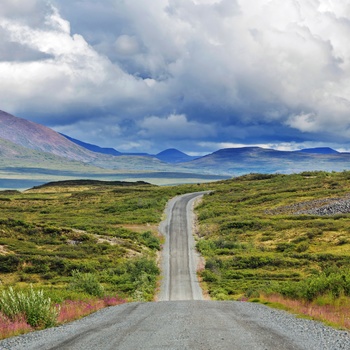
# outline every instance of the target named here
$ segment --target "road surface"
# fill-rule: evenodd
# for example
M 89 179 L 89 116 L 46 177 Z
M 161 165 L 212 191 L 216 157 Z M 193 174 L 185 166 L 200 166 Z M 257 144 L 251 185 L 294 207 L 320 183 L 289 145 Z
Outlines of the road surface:
M 319 323 L 296 318 L 292 315 L 259 304 L 240 302 L 230 302 L 204 301 L 196 276 L 197 258 L 191 233 L 192 221 L 192 206 L 194 199 L 202 194 L 190 194 L 178 197 L 169 202 L 167 209 L 167 217 L 161 228 L 166 237 L 163 260 L 163 270 L 164 276 L 158 302 L 146 303 L 132 303 L 104 309 L 80 320 L 66 325 L 9 339 L 0 342 L 0 349 L 23 350 L 59 350 L 106 350 L 119 349 L 124 350 L 151 349 L 250 350 L 296 350 L 300 349 L 315 350 L 325 350 L 350 349 L 350 338 L 348 333 L 334 330 Z
M 207 192 L 200 192 L 180 196 L 175 198 L 169 202 L 166 211 L 166 219 L 161 225 L 160 229 L 166 238 L 166 241 L 163 250 L 163 277 L 159 300 L 162 301 L 188 300 L 203 300 L 202 291 L 199 284 L 196 273 L 199 256 L 195 250 L 195 242 L 192 234 L 193 222 L 193 206 L 195 199 L 201 196 Z

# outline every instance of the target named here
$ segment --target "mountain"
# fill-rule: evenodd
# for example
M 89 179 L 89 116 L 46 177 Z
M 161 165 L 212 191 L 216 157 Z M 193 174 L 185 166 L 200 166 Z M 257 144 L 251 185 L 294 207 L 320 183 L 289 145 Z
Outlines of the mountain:
M 143 156 L 115 156 L 107 154 L 96 153 L 81 146 L 70 140 L 62 135 L 47 127 L 12 115 L 0 110 L 0 139 L 11 142 L 15 145 L 29 149 L 54 155 L 68 159 L 85 163 L 106 169 L 136 171 L 140 170 L 145 171 L 173 171 L 173 169 L 157 159 Z
M 301 150 L 302 151 L 280 151 L 255 147 L 230 148 L 222 149 L 200 158 L 191 157 L 177 149 L 168 149 L 154 156 L 146 154 L 139 155 L 131 154 L 124 154 L 112 149 L 106 149 L 64 136 L 47 127 L 11 115 L 5 112 L 0 111 L 0 183 L 8 179 L 34 179 L 42 182 L 81 178 L 111 179 L 126 180 L 131 179 L 144 180 L 160 184 L 166 184 L 185 183 L 187 178 L 196 183 L 205 181 L 251 173 L 280 173 L 284 174 L 318 170 L 331 171 L 342 171 L 350 168 L 350 153 L 341 153 L 327 147 Z M 110 152 L 115 154 L 105 154 Z
M 62 157 L 49 153 L 26 148 L 7 140 L 0 138 L 0 188 L 10 188 L 19 189 L 33 187 L 49 181 L 71 178 L 82 178 L 91 177 L 110 176 L 111 172 L 92 165 Z
M 339 152 L 331 148 L 327 147 L 320 147 L 318 148 L 311 148 L 303 149 L 295 152 L 309 153 L 318 154 L 339 154 Z
M 155 157 L 155 156 L 145 153 L 139 152 L 141 153 L 123 153 L 118 151 L 113 148 L 103 148 L 99 146 L 81 141 L 73 138 L 69 136 L 62 134 L 60 134 L 69 140 L 82 147 L 93 152 L 103 154 L 117 156 L 122 156 L 120 155 L 129 156 L 134 156 L 151 157 Z
M 11 142 L 22 147 L 38 151 L 50 153 L 59 156 L 80 161 L 91 161 L 92 156 L 91 156 L 90 152 L 70 141 L 58 133 L 49 128 L 39 124 L 20 118 L 14 116 L 0 110 L 0 138 Z
M 122 156 L 120 155 L 129 156 L 134 156 L 153 157 L 158 159 L 163 162 L 172 164 L 190 161 L 199 157 L 192 157 L 176 149 L 171 148 L 163 151 L 155 155 L 153 155 L 146 153 L 123 153 L 118 151 L 113 148 L 103 148 L 96 145 L 84 142 L 63 134 L 60 134 L 69 140 L 80 146 L 85 148 L 93 152 L 117 156 Z
M 155 155 L 155 157 L 164 162 L 169 163 L 176 163 L 187 162 L 195 159 L 199 157 L 193 157 L 186 154 L 176 149 L 172 148 L 163 151 Z
M 205 156 L 180 165 L 187 169 L 200 169 L 209 173 L 224 174 L 233 176 L 251 173 L 282 173 L 286 174 L 317 170 L 330 171 L 342 171 L 350 168 L 350 154 L 337 152 L 319 153 L 313 152 L 281 151 L 256 147 L 243 147 L 241 148 L 230 148 L 222 149 Z
M 86 179 L 139 181 L 146 180 L 153 183 L 165 185 L 183 183 L 196 183 L 221 179 L 222 176 L 201 173 L 198 169 L 188 169 L 163 162 L 153 156 L 145 155 L 128 155 L 122 154 L 117 156 L 92 151 L 78 144 L 49 128 L 12 115 L 0 110 L 0 189 L 22 189 L 36 186 L 51 181 L 57 181 L 71 179 Z
M 122 153 L 118 151 L 113 148 L 103 148 L 96 145 L 95 145 L 78 140 L 63 134 L 60 134 L 63 136 L 74 143 L 89 150 L 93 152 L 111 155 L 118 156 L 122 154 Z

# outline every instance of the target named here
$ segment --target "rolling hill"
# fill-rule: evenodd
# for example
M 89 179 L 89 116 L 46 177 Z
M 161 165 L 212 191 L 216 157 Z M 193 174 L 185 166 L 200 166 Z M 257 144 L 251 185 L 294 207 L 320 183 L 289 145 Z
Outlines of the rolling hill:
M 342 171 L 350 168 L 350 154 L 346 153 L 332 152 L 322 153 L 317 150 L 313 151 L 310 149 L 305 152 L 297 151 L 281 151 L 256 147 L 244 147 L 242 148 L 228 148 L 219 150 L 213 153 L 186 163 L 181 163 L 181 165 L 189 170 L 197 168 L 202 171 L 213 172 L 219 174 L 240 175 L 250 173 L 278 173 L 285 174 L 298 173 L 304 171 L 322 170 L 327 171 Z
M 84 142 L 73 138 L 63 134 L 60 134 L 63 136 L 74 143 L 93 152 L 111 155 L 118 156 L 122 154 L 122 153 L 118 151 L 113 148 L 106 148 L 100 147 L 96 145 Z
M 173 149 L 168 149 L 161 152 L 156 155 L 155 156 L 155 157 L 164 162 L 171 163 L 175 163 L 188 162 L 197 158 L 199 157 L 193 157 L 186 154 L 176 149 L 172 148 Z
M 47 182 L 83 178 L 105 180 L 140 181 L 145 180 L 152 183 L 165 185 L 183 183 L 195 183 L 222 179 L 222 176 L 199 173 L 198 169 L 184 169 L 183 167 L 165 163 L 154 157 L 139 155 L 113 155 L 92 151 L 78 144 L 49 128 L 14 116 L 0 110 L 0 189 L 23 189 L 42 184 Z
M 199 157 L 193 157 L 186 154 L 185 153 L 173 148 L 165 150 L 155 155 L 153 155 L 146 153 L 123 153 L 118 151 L 113 148 L 106 148 L 100 147 L 96 145 L 84 142 L 63 134 L 60 134 L 74 143 L 91 151 L 102 154 L 107 154 L 117 156 L 122 156 L 120 155 L 129 156 L 138 156 L 153 157 L 158 159 L 163 162 L 173 164 L 190 161 L 195 159 Z
M 99 153 L 90 150 L 70 140 L 62 135 L 47 127 L 39 124 L 34 123 L 24 119 L 16 117 L 0 110 L 0 139 L 11 142 L 14 145 L 22 147 L 26 149 L 42 152 L 67 159 L 81 162 L 106 169 L 136 171 L 140 170 L 145 171 L 151 171 L 155 169 L 159 171 L 172 171 L 171 168 L 157 159 L 140 156 L 126 156 L 116 157 L 112 155 Z M 11 161 L 11 157 L 7 160 Z
M 256 147 L 228 148 L 220 150 L 199 158 L 191 157 L 177 149 L 168 149 L 155 155 L 123 154 L 111 148 L 104 148 L 86 143 L 60 134 L 49 128 L 14 116 L 0 110 L 0 187 L 7 187 L 2 184 L 6 181 L 16 179 L 20 181 L 36 180 L 40 183 L 67 179 L 86 178 L 109 180 L 143 180 L 159 184 L 174 184 L 188 182 L 199 182 L 216 180 L 251 173 L 275 173 L 288 174 L 314 170 L 335 171 L 342 171 L 350 168 L 350 153 L 341 153 L 326 147 L 306 149 L 298 151 L 281 151 Z
M 311 148 L 303 149 L 297 152 L 309 153 L 318 154 L 339 154 L 339 152 L 331 148 L 327 147 L 319 147 L 317 148 Z
M 14 116 L 0 110 L 0 138 L 11 142 L 24 148 L 49 153 L 66 158 L 81 161 L 90 161 L 93 157 L 90 152 L 70 141 L 58 133 L 49 128 L 39 124 L 20 118 Z

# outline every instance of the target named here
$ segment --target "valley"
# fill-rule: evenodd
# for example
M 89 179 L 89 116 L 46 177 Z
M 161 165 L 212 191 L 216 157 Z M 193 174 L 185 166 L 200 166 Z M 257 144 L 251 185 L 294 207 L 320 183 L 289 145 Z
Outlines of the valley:
M 312 215 L 301 216 L 293 213 L 296 208 L 323 205 L 348 191 L 348 173 L 306 173 L 298 175 L 254 175 L 203 185 L 210 192 L 186 194 L 196 189 L 197 185 L 159 187 L 143 183 L 109 183 L 84 181 L 55 183 L 29 190 L 22 194 L 10 191 L 3 192 L 1 197 L 2 215 L 14 215 L 15 219 L 1 220 L 3 258 L 17 257 L 18 271 L 1 271 L 2 284 L 24 286 L 32 283 L 56 300 L 64 298 L 87 298 L 86 292 L 69 287 L 76 277 L 72 269 L 79 267 L 81 273 L 93 274 L 103 287 L 104 293 L 117 293 L 132 302 L 102 310 L 78 321 L 0 342 L 1 349 L 113 349 L 153 349 L 160 346 L 169 349 L 244 349 L 248 346 L 253 349 L 346 349 L 350 343 L 350 334 L 270 308 L 256 302 L 266 303 L 270 294 L 291 297 L 292 291 L 307 290 L 307 283 L 311 286 L 320 281 L 328 264 L 329 290 L 317 288 L 318 304 L 327 297 L 329 302 L 343 300 L 340 304 L 345 313 L 348 300 L 345 271 L 348 267 L 348 242 L 344 240 L 347 232 L 347 214 L 322 218 Z M 200 226 L 196 239 L 198 248 L 206 258 L 205 269 L 199 271 L 202 288 L 209 293 L 212 301 L 203 301 L 201 292 L 193 295 L 193 285 L 199 286 L 194 272 L 198 266 L 191 254 L 192 202 L 199 195 L 204 195 L 196 210 Z M 163 276 L 159 288 L 155 284 L 159 271 L 155 261 L 161 242 L 163 246 L 162 263 Z M 343 286 L 337 282 L 338 295 L 333 294 L 336 270 L 331 270 L 334 265 L 341 267 Z M 162 210 L 171 197 L 162 226 L 163 237 L 158 236 L 155 224 L 161 220 Z M 50 257 L 60 260 L 66 270 L 57 270 Z M 300 249 L 306 233 L 309 247 Z M 307 301 L 307 296 L 294 294 L 293 298 Z M 143 302 L 153 300 L 158 289 L 160 302 Z M 267 227 L 270 233 L 269 240 L 265 240 L 266 234 L 262 230 Z M 330 232 L 334 241 L 332 245 L 328 238 Z M 77 242 L 68 249 L 67 242 Z M 313 226 L 319 230 L 312 236 Z M 248 203 L 253 209 L 246 213 Z M 114 265 L 107 266 L 109 259 Z M 302 283 L 304 289 L 297 288 Z
M 176 149 L 167 149 L 156 154 L 138 153 L 123 153 L 111 148 L 104 148 L 77 140 L 65 135 L 60 134 L 49 128 L 11 115 L 0 110 L 0 189 L 25 189 L 52 181 L 71 180 L 84 178 L 101 180 L 140 181 L 146 181 L 158 185 L 172 185 L 190 183 L 194 184 L 220 180 L 251 173 L 280 174 L 291 174 L 306 171 L 341 171 L 349 169 L 350 159 L 350 154 L 345 152 L 339 152 L 326 147 L 300 150 L 296 151 L 282 151 L 257 147 L 225 148 L 203 156 L 191 156 Z
M 169 149 L 157 154 L 126 154 L 82 142 L 57 133 L 50 129 L 1 112 L 0 120 L 6 127 L 0 130 L 0 279 L 3 292 L 40 292 L 62 311 L 70 305 L 95 305 L 88 310 L 71 312 L 69 319 L 60 311 L 55 322 L 65 323 L 107 306 L 131 302 L 130 306 L 118 306 L 116 312 L 131 316 L 122 324 L 113 317 L 105 324 L 110 328 L 117 327 L 125 335 L 116 342 L 126 348 L 132 343 L 144 345 L 145 338 L 129 337 L 129 327 L 142 333 L 149 322 L 157 334 L 158 321 L 152 318 L 173 313 L 192 322 L 202 318 L 208 327 L 212 316 L 222 320 L 219 330 L 228 338 L 220 347 L 227 350 L 233 344 L 239 349 L 247 338 L 233 340 L 230 327 L 246 332 L 254 348 L 268 347 L 309 349 L 309 341 L 286 326 L 280 331 L 276 322 L 269 323 L 268 330 L 263 328 L 268 312 L 264 306 L 238 306 L 248 301 L 286 309 L 350 330 L 350 243 L 348 230 L 350 179 L 347 169 L 350 155 L 325 148 L 286 152 L 254 147 L 223 149 L 201 157 L 191 157 L 175 149 Z M 0 330 L 1 338 L 43 328 L 41 323 L 10 331 L 4 325 L 12 325 L 13 320 L 7 318 Z M 82 335 L 64 340 L 67 347 L 84 341 L 93 344 L 87 334 L 98 332 L 103 322 L 95 329 L 74 331 Z M 200 326 L 191 336 L 210 347 L 221 342 L 214 334 L 206 339 Z M 347 344 L 348 335 L 331 331 L 328 339 L 328 328 L 321 328 L 320 332 L 331 342 L 339 337 Z M 175 333 L 176 343 L 185 348 L 194 345 Z M 169 340 L 156 335 L 154 342 L 174 346 Z M 165 318 L 167 323 L 186 333 L 174 320 Z M 192 204 L 199 195 L 202 199 L 192 212 Z M 198 270 L 198 255 L 195 249 L 203 256 Z M 254 315 L 256 311 L 263 317 L 261 323 Z M 249 313 L 252 325 L 244 321 Z M 314 325 L 306 323 L 305 327 L 311 329 Z M 204 298 L 213 300 L 207 305 Z M 157 228 L 161 221 L 161 235 Z

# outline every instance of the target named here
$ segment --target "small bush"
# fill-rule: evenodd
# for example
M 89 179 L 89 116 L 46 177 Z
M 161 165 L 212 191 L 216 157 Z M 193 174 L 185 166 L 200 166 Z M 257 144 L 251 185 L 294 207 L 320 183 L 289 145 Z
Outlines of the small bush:
M 306 241 L 302 242 L 300 242 L 300 243 L 296 245 L 295 250 L 296 252 L 301 253 L 307 251 L 309 248 L 309 243 Z
M 69 286 L 70 289 L 77 291 L 85 292 L 91 295 L 101 297 L 104 293 L 104 289 L 102 285 L 100 284 L 98 279 L 96 275 L 92 273 L 82 273 L 78 270 L 73 270 L 72 272 L 72 276 L 73 280 L 71 282 Z
M 12 320 L 15 320 L 23 314 L 28 324 L 33 327 L 49 327 L 55 325 L 58 317 L 58 309 L 51 306 L 51 298 L 44 296 L 43 290 L 35 291 L 31 285 L 30 290 L 17 292 L 11 287 L 7 290 L 3 291 L 0 298 L 0 311 Z
M 152 234 L 153 233 L 149 231 L 145 231 L 141 236 L 141 240 L 145 245 L 151 249 L 158 250 L 160 250 L 160 243 L 159 239 Z
M 201 275 L 203 279 L 203 281 L 208 282 L 217 282 L 219 280 L 219 276 L 212 272 L 213 271 L 208 270 L 204 270 Z

